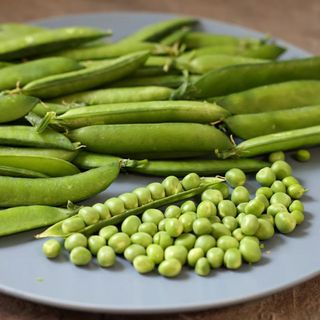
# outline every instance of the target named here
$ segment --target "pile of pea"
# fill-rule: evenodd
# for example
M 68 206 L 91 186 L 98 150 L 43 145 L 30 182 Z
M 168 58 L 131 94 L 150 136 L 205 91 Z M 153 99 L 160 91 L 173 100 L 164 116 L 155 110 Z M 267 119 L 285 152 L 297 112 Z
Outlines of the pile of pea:
M 141 218 L 135 215 L 126 217 L 120 225 L 109 225 L 101 228 L 98 234 L 87 237 L 81 233 L 76 232 L 67 237 L 64 242 L 64 248 L 70 252 L 70 261 L 77 266 L 88 265 L 94 255 L 100 267 L 110 267 L 114 265 L 117 254 L 122 256 L 132 264 L 136 271 L 143 274 L 157 269 L 160 274 L 166 277 L 177 277 L 185 264 L 194 269 L 195 273 L 202 276 L 208 276 L 211 270 L 223 267 L 230 269 L 239 269 L 244 262 L 251 264 L 256 263 L 261 259 L 263 246 L 261 242 L 272 238 L 276 231 L 285 234 L 292 232 L 304 219 L 304 207 L 300 199 L 305 192 L 304 188 L 292 174 L 292 167 L 284 159 L 282 151 L 270 155 L 269 160 L 273 162 L 271 167 L 262 168 L 256 175 L 256 179 L 260 186 L 251 200 L 249 190 L 245 187 L 246 177 L 244 172 L 237 168 L 230 169 L 225 175 L 226 183 L 219 183 L 214 189 L 209 188 L 202 192 L 199 199 L 194 198 L 180 203 L 169 205 L 163 210 L 151 208 L 144 211 Z M 43 244 L 43 251 L 47 257 L 52 258 L 59 256 L 61 248 L 60 242 L 55 239 L 50 239 Z M 175 180 L 175 187 L 182 191 L 184 187 L 193 187 L 200 179 L 197 174 L 191 173 L 181 181 Z M 155 189 L 167 192 L 156 183 L 149 185 Z M 79 213 L 84 212 L 89 212 L 87 208 L 82 208 Z M 114 198 L 106 201 L 114 202 Z M 174 178 L 170 176 L 171 184 Z

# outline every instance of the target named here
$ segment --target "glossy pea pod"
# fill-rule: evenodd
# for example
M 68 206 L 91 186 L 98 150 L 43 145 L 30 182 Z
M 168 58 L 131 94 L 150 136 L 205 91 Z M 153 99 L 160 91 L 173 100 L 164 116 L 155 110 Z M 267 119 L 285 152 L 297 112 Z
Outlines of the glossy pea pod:
M 32 110 L 33 113 L 40 117 L 44 117 L 47 113 L 48 112 L 53 112 L 57 115 L 63 114 L 64 113 L 70 110 L 71 108 L 79 106 L 75 104 L 67 104 L 47 103 L 41 102 L 36 105 L 35 106 Z
M 89 89 L 121 79 L 131 73 L 144 63 L 148 56 L 148 52 L 144 51 L 128 55 L 115 60 L 112 64 L 103 65 L 66 73 L 47 77 L 39 80 L 34 81 L 25 86 L 22 91 L 27 94 L 43 98 L 50 98 L 77 92 Z
M 45 174 L 41 173 L 40 172 L 27 169 L 14 167 L 10 166 L 5 166 L 1 165 L 0 168 L 0 176 L 20 177 L 29 178 L 44 178 L 49 177 Z

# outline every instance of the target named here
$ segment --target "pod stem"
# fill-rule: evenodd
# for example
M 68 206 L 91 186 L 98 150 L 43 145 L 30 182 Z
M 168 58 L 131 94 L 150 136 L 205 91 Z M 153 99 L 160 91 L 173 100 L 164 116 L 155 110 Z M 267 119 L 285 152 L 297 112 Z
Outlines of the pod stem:
M 45 116 L 42 119 L 40 123 L 36 126 L 37 132 L 42 133 L 48 126 L 56 116 L 56 113 L 52 111 L 48 112 L 47 112 Z
M 144 167 L 148 164 L 148 160 L 147 159 L 141 160 L 122 159 L 121 159 L 120 163 L 120 167 L 123 168 L 140 168 Z

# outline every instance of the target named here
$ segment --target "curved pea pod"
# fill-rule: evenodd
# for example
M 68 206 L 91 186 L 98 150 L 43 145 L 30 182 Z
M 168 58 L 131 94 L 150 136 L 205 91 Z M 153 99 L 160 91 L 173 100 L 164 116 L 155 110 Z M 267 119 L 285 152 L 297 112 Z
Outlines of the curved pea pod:
M 72 140 L 80 141 L 85 144 L 88 150 L 93 152 L 120 155 L 148 152 L 214 152 L 214 150 L 226 150 L 232 147 L 232 143 L 224 133 L 214 127 L 207 125 L 192 123 L 148 123 L 144 124 L 131 124 L 109 125 L 97 125 L 85 127 L 73 130 L 68 133 L 68 137 Z
M 163 38 L 161 39 L 160 43 L 164 45 L 171 46 L 176 45 L 181 43 L 187 34 L 191 32 L 192 28 L 187 26 L 184 26 L 172 32 Z
M 23 94 L 2 94 L 0 97 L 0 123 L 10 122 L 21 118 L 31 111 L 34 107 L 39 101 L 39 99 L 34 97 L 22 95 Z
M 249 139 L 242 142 L 232 149 L 218 154 L 217 155 L 222 158 L 227 158 L 231 156 L 246 157 L 250 157 L 263 154 L 270 153 L 276 151 L 282 151 L 305 147 L 315 146 L 320 144 L 320 125 L 316 126 L 300 129 L 285 131 L 283 132 L 270 134 Z
M 37 205 L 31 206 L 23 206 L 0 210 L 0 236 L 4 236 L 38 228 L 43 227 L 49 226 L 74 215 L 78 212 L 78 208 L 70 206 L 67 209 L 54 207 Z
M 320 125 L 320 105 L 316 105 L 314 106 L 310 106 L 292 109 L 258 113 L 254 114 L 246 114 L 234 115 L 224 120 L 227 126 L 232 133 L 237 136 L 244 139 L 248 139 L 259 136 L 285 131 Z
M 32 110 L 33 113 L 40 117 L 44 117 L 47 113 L 48 112 L 53 112 L 57 115 L 63 114 L 64 113 L 71 109 L 72 107 L 76 107 L 75 105 L 67 104 L 47 103 L 39 102 L 41 103 L 36 104 L 34 108 Z
M 97 168 L 73 175 L 62 177 L 32 179 L 26 178 L 0 177 L 0 187 L 2 191 L 0 197 L 0 207 L 7 207 L 25 205 L 66 205 L 68 201 L 75 202 L 86 199 L 104 190 L 117 178 L 120 168 L 120 164 L 113 164 L 111 165 Z
M 39 55 L 41 55 L 59 50 L 60 49 L 74 46 L 110 35 L 110 31 L 102 31 L 93 28 L 79 27 L 65 27 L 67 28 L 62 28 L 47 30 L 17 37 L 2 41 L 0 45 L 0 60 L 5 60 L 7 61 Z
M 31 178 L 44 178 L 48 177 L 48 176 L 44 174 L 37 171 L 30 170 L 21 168 L 0 165 L 0 176 L 20 177 Z
M 144 51 L 128 55 L 115 60 L 112 64 L 100 65 L 80 70 L 57 75 L 52 76 L 31 82 L 22 89 L 23 92 L 30 95 L 34 95 L 43 98 L 50 98 L 77 92 L 89 89 L 115 81 L 124 77 L 135 71 L 140 66 L 144 63 L 147 58 L 149 53 Z

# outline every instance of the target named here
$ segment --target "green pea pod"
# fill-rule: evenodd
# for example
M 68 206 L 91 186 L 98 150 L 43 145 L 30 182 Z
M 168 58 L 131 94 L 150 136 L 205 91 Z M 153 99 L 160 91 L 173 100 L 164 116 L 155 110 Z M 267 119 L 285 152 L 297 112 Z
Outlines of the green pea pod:
M 44 117 L 47 113 L 48 112 L 53 112 L 57 115 L 63 114 L 64 113 L 71 109 L 75 105 L 67 104 L 47 103 L 39 102 L 32 110 L 33 113 L 40 117 Z
M 180 159 L 193 158 L 197 159 L 202 158 L 208 158 L 212 157 L 212 151 L 208 152 L 186 151 L 172 151 L 168 152 L 147 152 L 135 153 L 133 154 L 127 153 L 123 155 L 125 158 L 134 159 L 148 159 L 152 160 L 171 159 Z
M 97 223 L 86 227 L 82 230 L 78 231 L 88 236 L 98 231 L 105 226 L 110 225 L 115 225 L 120 223 L 129 216 L 133 215 L 137 215 L 142 213 L 146 210 L 150 208 L 157 208 L 173 203 L 186 199 L 191 198 L 201 193 L 208 188 L 213 186 L 223 181 L 223 179 L 219 178 L 210 178 L 206 179 L 202 179 L 202 182 L 199 187 L 187 190 L 174 195 L 168 196 L 159 200 L 155 200 L 149 203 L 133 209 L 128 210 L 123 213 L 101 221 Z M 40 234 L 36 235 L 36 238 L 57 237 L 66 237 L 70 234 L 65 234 L 62 230 L 62 222 L 58 222 L 58 223 L 50 227 L 46 230 Z
M 79 27 L 68 27 L 66 28 L 52 29 L 21 36 L 2 41 L 0 45 L 0 60 L 8 61 L 40 55 L 56 51 L 63 48 L 74 46 L 110 35 L 110 31 L 102 31 L 93 28 Z
M 48 176 L 44 174 L 37 171 L 30 170 L 26 169 L 13 167 L 9 166 L 2 166 L 1 164 L 0 169 L 0 176 L 20 177 L 29 178 L 44 178 L 48 177 Z
M 0 211 L 0 236 L 4 236 L 13 234 L 34 229 L 51 225 L 70 217 L 74 215 L 78 212 L 78 208 L 68 208 L 66 209 L 47 206 L 36 205 L 32 206 L 23 206 L 6 209 Z
M 180 71 L 175 69 L 170 68 L 169 70 L 163 70 L 165 69 L 161 66 L 162 67 L 156 66 L 145 66 L 141 68 L 140 68 L 133 73 L 132 76 L 133 77 L 138 77 L 136 78 L 143 77 L 163 76 L 166 75 L 173 75 L 180 74 Z
M 23 94 L 2 94 L 0 97 L 0 123 L 10 122 L 21 118 L 31 111 L 34 107 L 39 101 L 39 99 L 34 97 L 22 95 Z
M 10 63 L 4 62 L 0 62 L 0 69 L 13 65 Z
M 258 113 L 254 114 L 243 114 L 232 116 L 226 119 L 225 122 L 230 131 L 235 135 L 244 139 L 248 139 L 273 133 L 320 125 L 320 105 L 313 106 L 310 106 L 292 109 Z
M 52 76 L 31 82 L 23 88 L 23 92 L 29 95 L 34 95 L 43 98 L 50 98 L 77 92 L 89 89 L 118 80 L 128 75 L 134 71 L 145 62 L 148 56 L 148 52 L 143 51 L 125 56 L 115 60 L 112 64 L 102 65 L 62 74 Z
M 34 33 L 36 32 L 40 32 L 46 30 L 45 28 L 28 24 L 16 23 L 2 23 L 4 24 L 0 24 L 0 35 L 4 34 L 8 34 L 13 35 L 13 34 L 17 35 Z
M 164 45 L 170 46 L 178 44 L 180 44 L 183 40 L 187 34 L 191 32 L 192 28 L 185 26 L 181 28 L 174 31 L 165 37 L 161 39 L 160 43 Z
M 209 153 L 218 150 L 222 151 L 231 148 L 232 144 L 226 135 L 221 131 L 211 126 L 194 123 L 147 123 L 143 124 L 98 125 L 85 127 L 73 130 L 68 133 L 68 137 L 73 141 L 80 141 L 86 146 L 88 151 L 117 155 L 131 154 L 147 152 L 205 152 Z
M 68 201 L 75 202 L 86 199 L 106 189 L 117 177 L 119 173 L 120 167 L 119 163 L 102 167 L 69 176 L 62 177 L 46 178 L 33 179 L 25 178 L 0 177 L 0 187 L 2 191 L 0 197 L 0 207 L 7 207 L 25 205 L 66 205 Z

